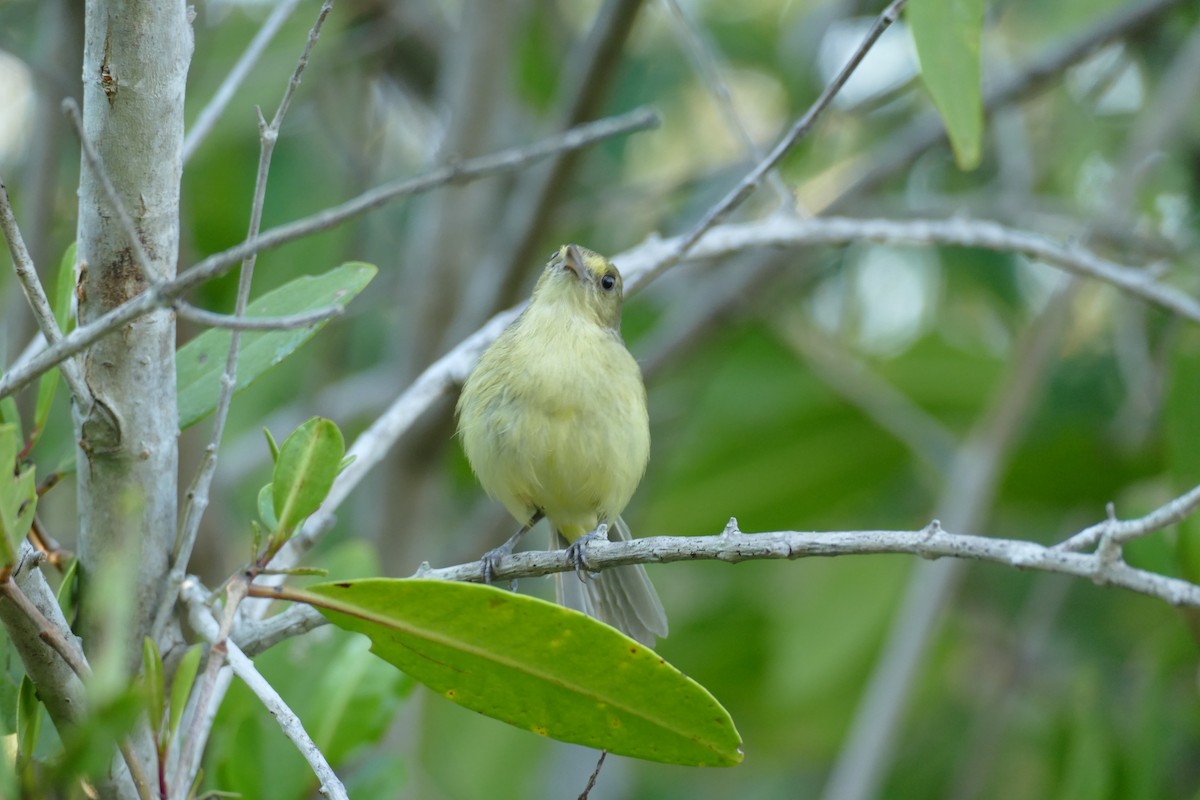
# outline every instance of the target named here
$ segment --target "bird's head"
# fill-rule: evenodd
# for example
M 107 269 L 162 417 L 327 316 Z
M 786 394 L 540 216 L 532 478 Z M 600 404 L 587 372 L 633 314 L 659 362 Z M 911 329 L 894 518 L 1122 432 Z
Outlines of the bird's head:
M 534 290 L 532 304 L 547 303 L 568 305 L 574 310 L 592 318 L 603 327 L 619 330 L 622 302 L 622 279 L 616 267 L 602 255 L 573 244 L 566 244 L 553 254 Z

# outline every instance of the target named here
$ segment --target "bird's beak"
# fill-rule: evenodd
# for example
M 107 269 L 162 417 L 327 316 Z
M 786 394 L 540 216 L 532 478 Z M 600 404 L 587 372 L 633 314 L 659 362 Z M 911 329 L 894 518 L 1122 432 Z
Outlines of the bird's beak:
M 585 267 L 582 256 L 577 247 L 572 244 L 566 245 L 562 263 L 563 268 L 573 273 L 576 278 L 582 282 L 587 281 L 590 277 L 590 273 Z

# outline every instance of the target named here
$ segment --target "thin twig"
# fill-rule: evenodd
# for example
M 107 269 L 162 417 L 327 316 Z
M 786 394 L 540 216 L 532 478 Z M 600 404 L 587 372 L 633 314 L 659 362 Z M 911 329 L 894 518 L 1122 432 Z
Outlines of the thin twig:
M 285 640 L 301 635 L 325 624 L 327 620 L 311 607 L 303 604 L 294 604 L 278 614 L 260 621 L 241 618 L 236 625 L 232 637 L 238 644 L 246 655 L 252 657 Z
M 209 491 L 217 461 L 217 455 L 236 382 L 237 367 L 241 340 L 240 330 L 235 328 L 232 333 L 212 428 L 211 438 L 187 495 L 188 499 L 173 556 L 167 591 L 158 618 L 161 622 L 169 612 L 184 577 L 201 521 L 209 501 Z M 325 21 L 332 10 L 333 0 L 324 1 L 271 123 L 267 124 L 259 112 L 260 156 L 247 239 L 252 240 L 259 234 L 271 161 L 280 128 Z M 235 318 L 243 317 L 248 304 L 256 257 L 256 253 L 249 253 L 242 262 L 234 314 Z
M 161 306 L 170 304 L 174 298 L 210 279 L 223 274 L 232 266 L 248 256 L 336 226 L 356 216 L 380 207 L 397 198 L 427 191 L 444 185 L 463 183 L 522 168 L 562 151 L 580 149 L 606 139 L 655 126 L 659 119 L 652 110 L 640 109 L 632 112 L 586 124 L 538 142 L 440 168 L 425 176 L 390 183 L 364 193 L 342 204 L 267 231 L 255 238 L 208 257 L 171 280 L 160 283 L 67 335 L 62 341 L 46 348 L 0 378 L 0 397 L 7 396 L 27 385 L 63 359 L 80 352 L 115 329 Z
M 40 330 L 47 342 L 53 344 L 62 340 L 63 336 L 15 218 L 6 186 L 0 178 L 0 227 L 7 241 L 15 272 Z M 91 404 L 91 393 L 83 379 L 78 363 L 72 358 L 66 358 L 60 364 L 60 369 L 78 408 L 85 413 Z
M 213 426 L 212 436 L 188 495 L 188 501 L 173 558 L 163 605 L 159 611 L 156 629 L 168 618 L 182 584 L 203 514 L 208 504 L 210 488 L 217 461 L 217 454 L 235 385 L 241 332 L 233 330 Z M 207 702 L 218 703 L 221 696 L 217 688 L 223 655 L 241 654 L 228 637 L 251 577 L 240 575 L 231 582 L 227 592 L 224 618 L 215 636 L 204 674 L 200 681 L 193 722 L 183 737 L 182 753 L 173 786 L 174 793 L 178 796 L 192 783 L 193 768 L 207 741 L 207 732 L 200 727 L 208 713 Z M 252 241 L 259 233 L 272 155 L 279 131 L 327 17 L 332 10 L 333 0 L 324 1 L 271 123 L 267 124 L 259 111 L 260 158 L 247 239 Z M 250 252 L 243 260 L 234 317 L 243 317 L 248 303 L 256 255 Z M 332 797 L 344 797 L 344 791 L 334 775 Z M 330 783 L 319 769 L 324 794 Z M 240 667 L 231 661 L 236 673 Z M 247 667 L 242 664 L 243 679 Z
M 134 220 L 118 193 L 106 169 L 100 156 L 87 136 L 82 121 L 80 108 L 74 98 L 67 97 L 62 103 L 62 108 L 80 141 L 82 151 L 90 169 L 95 173 L 129 243 L 135 264 L 150 286 L 161 282 L 161 277 L 153 271 L 152 262 L 146 251 Z
M 578 800 L 588 800 L 588 796 L 595 785 L 606 758 L 607 750 L 602 750 L 600 754 L 595 767 L 590 775 L 583 791 L 579 796 Z
M 816 122 L 838 93 L 885 30 L 897 20 L 908 0 L 893 0 L 879 16 L 846 63 L 805 113 L 766 156 L 720 201 L 710 209 L 688 234 L 680 239 L 669 255 L 635 280 L 626 280 L 626 286 L 633 288 L 651 280 L 658 274 L 681 260 L 707 231 L 723 219 L 744 201 L 760 184 L 764 176 L 774 169 L 790 149 L 810 132 Z
M 336 800 L 345 800 L 347 796 L 344 786 L 331 767 L 323 754 L 305 730 L 301 721 L 270 684 L 258 672 L 251 661 L 234 643 L 226 638 L 205 604 L 206 594 L 197 584 L 187 584 L 184 592 L 191 624 L 214 647 L 210 651 L 210 663 L 213 658 L 212 653 L 220 648 L 226 650 L 226 657 L 235 674 L 253 691 L 311 767 L 320 782 L 319 792 L 324 796 Z
M 171 307 L 180 317 L 204 326 L 242 331 L 264 331 L 287 330 L 312 326 L 344 313 L 344 306 L 331 306 L 280 317 L 249 317 L 221 314 L 201 309 L 184 301 L 176 300 Z
M 1016 229 L 988 221 L 957 218 L 942 220 L 918 219 L 902 220 L 825 217 L 802 219 L 775 217 L 759 222 L 723 225 L 709 232 L 689 253 L 689 258 L 719 257 L 751 247 L 782 246 L 840 245 L 863 241 L 892 245 L 950 245 L 1023 254 L 1075 275 L 1097 279 L 1194 322 L 1200 322 L 1200 300 L 1159 281 L 1151 271 L 1124 266 L 1108 260 L 1077 244 L 1061 244 L 1034 232 Z M 623 273 L 635 275 L 640 286 L 657 270 L 656 254 L 677 251 L 683 239 L 654 241 L 629 253 L 613 256 Z
M 302 0 L 283 0 L 273 10 L 237 62 L 229 72 L 212 98 L 200 113 L 186 135 L 183 145 L 182 160 L 186 164 L 213 128 L 237 90 L 274 37 Z
M 1114 519 L 1105 520 L 1079 532 L 1067 540 L 1058 544 L 1055 549 L 1075 552 L 1089 550 L 1099 545 L 1102 538 L 1106 535 L 1110 536 L 1115 543 L 1122 544 L 1153 533 L 1187 518 L 1200 507 L 1200 485 L 1185 494 L 1174 499 L 1147 515 L 1136 519 L 1123 521 Z

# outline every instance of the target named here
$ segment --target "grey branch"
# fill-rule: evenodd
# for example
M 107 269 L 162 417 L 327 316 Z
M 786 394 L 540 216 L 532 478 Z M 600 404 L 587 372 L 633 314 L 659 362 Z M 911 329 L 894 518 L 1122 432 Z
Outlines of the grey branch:
M 1117 586 L 1179 606 L 1200 607 L 1200 585 L 1129 566 L 1120 557 L 1120 545 L 1128 540 L 1160 531 L 1200 509 L 1200 486 L 1137 519 L 1121 521 L 1111 517 L 1051 547 L 1030 541 L 954 533 L 944 530 L 936 519 L 922 530 L 816 531 L 787 531 L 743 533 L 733 517 L 719 535 L 686 537 L 672 536 L 647 537 L 625 542 L 595 541 L 586 546 L 587 567 L 594 571 L 624 565 L 712 560 L 736 563 L 747 561 L 893 553 L 919 556 L 926 559 L 951 558 L 984 561 L 1020 569 L 1062 574 L 1089 579 L 1097 584 Z M 248 654 L 257 654 L 288 638 L 308 632 L 326 622 L 320 614 L 307 606 L 295 606 L 265 621 L 243 621 L 232 636 Z M 575 569 L 565 550 L 523 552 L 505 557 L 493 573 L 497 582 L 542 576 Z M 424 563 L 413 578 L 482 582 L 482 562 L 472 562 L 436 569 Z M 1111 548 L 1099 547 L 1091 553 L 1077 552 L 1101 544 L 1101 533 L 1107 531 Z M 215 625 L 211 610 L 203 609 L 210 623 Z
M 0 227 L 8 244 L 16 275 L 40 330 L 46 341 L 52 345 L 62 340 L 63 336 L 57 322 L 15 218 L 7 191 L 2 179 L 0 179 Z M 86 412 L 91 405 L 91 394 L 84 381 L 77 362 L 68 356 L 60 364 L 60 369 L 78 407 Z
M 206 258 L 173 280 L 162 282 L 64 337 L 0 379 L 0 397 L 11 395 L 66 358 L 80 352 L 115 329 L 159 307 L 170 304 L 176 297 L 210 279 L 221 275 L 248 256 L 336 226 L 356 216 L 380 207 L 397 198 L 427 191 L 448 184 L 459 184 L 522 168 L 562 151 L 580 149 L 606 139 L 655 126 L 659 119 L 651 109 L 640 110 L 586 124 L 527 146 L 513 148 L 441 168 L 421 177 L 394 182 L 369 191 L 340 205 L 270 230 L 253 239 Z
M 322 796 L 336 800 L 347 800 L 346 790 L 320 750 L 305 730 L 301 721 L 270 684 L 256 669 L 251 661 L 234 642 L 222 638 L 218 624 L 205 604 L 207 594 L 197 585 L 187 584 L 184 588 L 184 596 L 188 606 L 190 623 L 210 644 L 222 640 L 227 650 L 226 657 L 235 674 L 252 690 L 308 763 L 321 783 L 319 790 Z
M 186 302 L 178 300 L 171 306 L 180 317 L 204 326 L 242 331 L 261 331 L 286 330 L 311 326 L 344 313 L 344 308 L 340 306 L 331 306 L 291 315 L 276 317 L 248 317 L 236 315 L 226 315 L 201 309 Z
M 989 562 L 1025 570 L 1051 572 L 1089 579 L 1100 585 L 1117 586 L 1179 606 L 1200 607 L 1200 585 L 1132 567 L 1119 558 L 1106 558 L 1102 552 L 1080 553 L 1027 541 L 954 533 L 943 530 L 935 520 L 922 530 L 812 531 L 741 532 L 734 518 L 720 535 L 689 537 L 659 536 L 620 542 L 595 541 L 586 546 L 587 567 L 594 571 L 616 566 L 716 559 L 730 563 L 758 560 L 876 554 L 907 554 L 929 559 L 948 557 Z M 569 571 L 574 568 L 565 550 L 521 552 L 503 559 L 494 574 L 497 582 Z M 482 581 L 482 561 L 438 569 L 423 568 L 413 577 L 478 582 Z

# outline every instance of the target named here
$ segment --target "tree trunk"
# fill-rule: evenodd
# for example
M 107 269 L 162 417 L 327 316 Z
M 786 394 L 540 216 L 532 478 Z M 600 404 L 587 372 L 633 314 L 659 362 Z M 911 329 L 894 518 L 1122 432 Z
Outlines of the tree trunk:
M 150 631 L 161 596 L 177 526 L 177 428 L 174 313 L 161 309 L 136 320 L 96 343 L 84 356 L 85 379 L 95 399 L 92 409 L 76 409 L 80 561 L 84 590 L 79 629 L 90 660 L 118 657 L 131 672 L 139 662 L 141 637 Z M 179 237 L 179 206 L 185 82 L 193 45 L 188 8 L 182 0 L 90 0 L 86 6 L 83 76 L 83 127 L 134 224 L 150 263 L 140 266 L 127 234 L 96 173 L 83 160 L 79 196 L 78 249 L 81 271 L 77 293 L 81 323 L 85 324 L 144 290 L 150 281 L 167 279 L 175 275 Z M 123 616 L 121 594 L 132 595 L 132 608 Z

